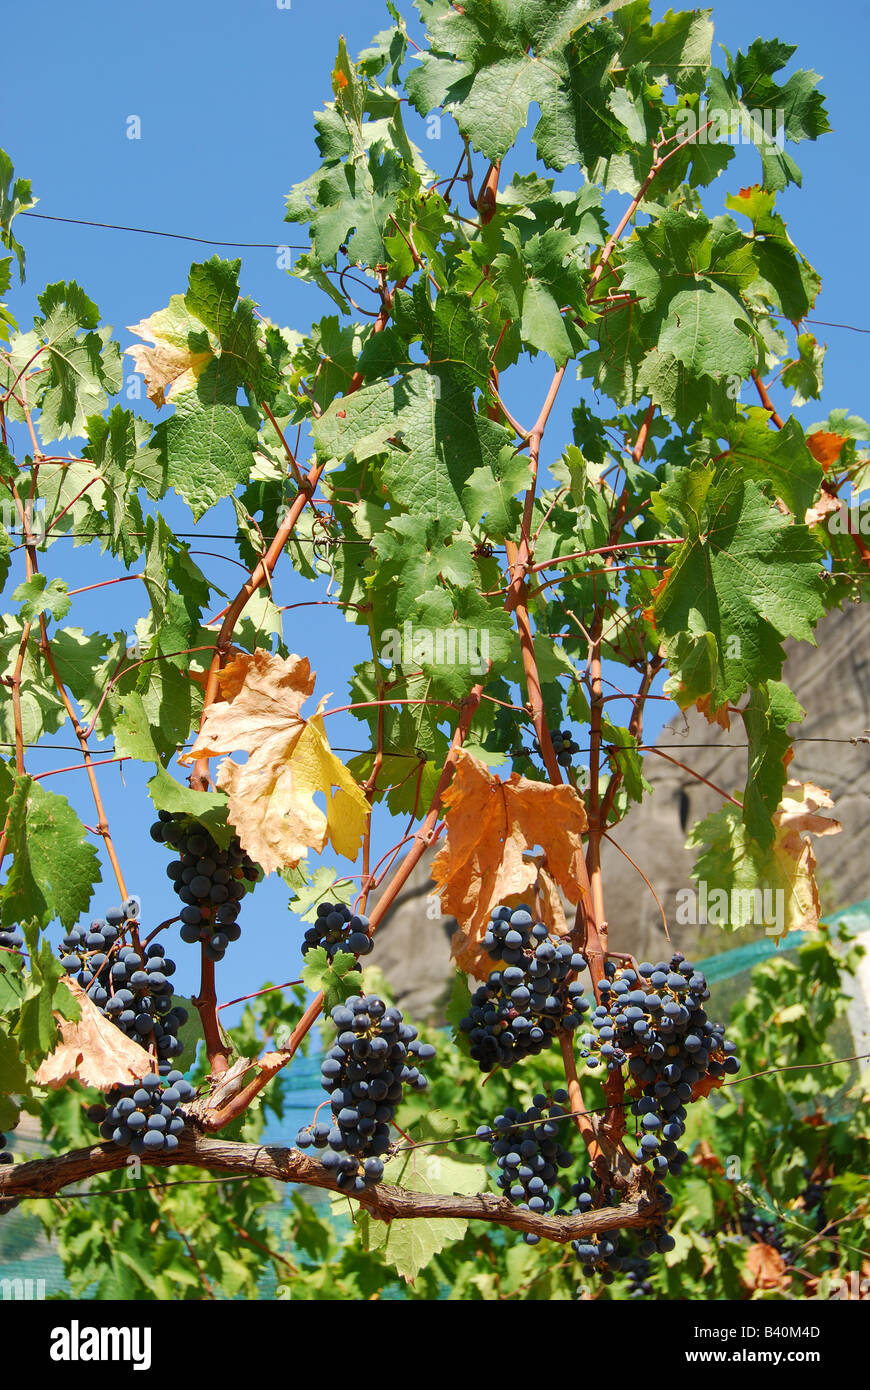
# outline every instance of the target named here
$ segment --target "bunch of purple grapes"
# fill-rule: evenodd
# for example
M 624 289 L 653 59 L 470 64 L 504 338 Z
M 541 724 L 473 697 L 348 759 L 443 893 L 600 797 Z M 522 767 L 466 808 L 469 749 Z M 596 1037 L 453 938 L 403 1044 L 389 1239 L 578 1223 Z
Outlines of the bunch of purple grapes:
M 183 905 L 180 914 L 182 940 L 192 944 L 201 941 L 206 958 L 215 962 L 222 959 L 229 943 L 239 940 L 241 933 L 237 920 L 248 887 L 260 878 L 260 870 L 243 849 L 236 836 L 227 849 L 221 849 L 209 832 L 188 815 L 177 815 L 161 810 L 150 831 L 152 839 L 177 851 L 179 856 L 167 865 L 167 873 Z

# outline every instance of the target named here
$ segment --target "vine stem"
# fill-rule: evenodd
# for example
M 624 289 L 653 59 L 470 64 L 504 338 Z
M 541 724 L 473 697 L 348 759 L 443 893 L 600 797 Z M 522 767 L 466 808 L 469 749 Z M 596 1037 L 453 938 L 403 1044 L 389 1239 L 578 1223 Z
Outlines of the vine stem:
M 593 1162 L 600 1152 L 594 1121 L 586 1111 L 578 1076 L 572 1036 L 564 1031 L 559 1034 L 559 1039 L 573 1119 Z
M 379 1184 L 353 1197 L 374 1218 L 387 1222 L 397 1219 L 431 1220 L 449 1218 L 481 1221 L 521 1232 L 529 1232 L 563 1245 L 594 1233 L 648 1225 L 656 1210 L 654 1201 L 627 1201 L 623 1205 L 560 1217 L 518 1209 L 505 1197 L 487 1193 L 470 1196 L 430 1194 Z M 185 1164 L 209 1171 L 301 1184 L 341 1193 L 320 1163 L 296 1150 L 270 1145 L 242 1143 L 208 1137 L 188 1129 L 179 1136 L 179 1148 L 172 1154 L 142 1157 L 145 1164 L 163 1167 Z M 116 1144 L 103 1144 L 0 1169 L 0 1197 L 29 1199 L 50 1198 L 72 1183 L 85 1182 L 96 1174 L 124 1169 L 129 1153 Z
M 772 402 L 765 384 L 761 379 L 757 371 L 752 369 L 751 375 L 754 382 L 760 399 L 765 410 L 769 413 L 772 423 L 779 429 L 783 428 L 784 423 Z
M 603 631 L 603 607 L 596 597 L 593 619 L 589 635 L 590 749 L 588 809 L 590 827 L 587 845 L 586 863 L 593 903 L 593 911 L 587 924 L 586 943 L 590 974 L 596 989 L 604 976 L 608 947 L 608 929 L 606 920 L 601 859 L 601 839 L 606 829 L 606 817 L 622 776 L 621 769 L 617 768 L 612 775 L 602 802 L 599 787 L 604 694 L 602 676 L 601 640 Z M 608 1078 L 604 1087 L 608 1108 L 600 1129 L 605 1154 L 615 1155 L 625 1132 L 624 1081 L 621 1071 L 615 1070 Z M 633 461 L 639 464 L 643 456 L 656 406 L 650 401 L 645 412 L 632 452 Z M 613 546 L 626 522 L 628 487 L 627 482 L 618 501 L 610 525 L 608 544 Z M 646 187 L 656 172 L 655 165 Z
M 593 557 L 598 555 L 619 552 L 630 549 L 663 546 L 671 546 L 684 544 L 684 537 L 646 540 L 634 540 L 613 545 L 609 545 L 582 552 L 577 552 L 559 556 L 552 560 L 539 562 L 528 567 L 530 573 L 553 568 L 571 560 Z
M 525 495 L 519 545 L 506 539 L 507 558 L 511 577 L 505 602 L 505 611 L 514 613 L 520 638 L 524 674 L 530 709 L 542 758 L 552 785 L 560 786 L 563 782 L 547 724 L 528 608 L 527 577 L 533 554 L 532 527 L 541 441 L 564 376 L 564 367 L 555 372 L 539 416 L 529 436 L 530 482 Z M 597 943 L 597 909 L 584 858 L 578 854 L 581 888 L 575 925 L 582 919 L 584 940 L 589 929 Z M 576 1068 L 572 1039 L 566 1035 L 559 1038 L 573 1111 L 584 1111 L 585 1107 Z M 578 1117 L 576 1122 L 592 1159 L 600 1155 L 594 1126 L 587 1120 Z
M 683 148 L 694 140 L 713 123 L 712 119 L 676 145 L 664 155 L 660 154 L 663 145 L 653 144 L 653 162 L 649 173 L 631 202 L 619 224 L 611 236 L 594 268 L 587 291 L 587 303 L 591 300 L 600 279 L 629 223 L 636 213 L 649 188 L 667 162 Z
M 214 961 L 208 958 L 205 953 L 205 941 L 201 947 L 201 974 L 199 992 L 191 1000 L 200 1015 L 207 1055 L 213 1075 L 220 1075 L 228 1069 L 231 1049 L 224 1043 L 217 1017 L 217 1003 Z

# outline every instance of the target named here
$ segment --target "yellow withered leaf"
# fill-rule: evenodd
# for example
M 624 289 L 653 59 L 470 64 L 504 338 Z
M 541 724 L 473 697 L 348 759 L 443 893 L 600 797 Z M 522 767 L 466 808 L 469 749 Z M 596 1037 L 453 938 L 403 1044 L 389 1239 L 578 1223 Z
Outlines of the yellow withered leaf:
M 229 794 L 228 816 L 244 849 L 267 873 L 282 867 L 295 867 L 311 848 L 321 853 L 328 840 L 336 851 L 351 860 L 357 857 L 371 809 L 362 791 L 330 748 L 323 723 L 324 696 L 311 719 L 302 718 L 300 708 L 313 692 L 315 680 L 307 659 L 293 654 L 287 660 L 258 648 L 253 654 L 241 653 L 229 662 L 220 676 L 221 699 L 209 708 L 195 744 L 180 761 L 190 763 L 201 757 L 225 756 L 216 778 L 217 786 Z M 250 756 L 245 764 L 234 763 L 229 754 L 246 751 Z M 326 814 L 313 801 L 317 792 L 326 798 Z
M 151 347 L 139 343 L 127 348 L 124 352 L 133 358 L 135 370 L 144 376 L 148 398 L 158 406 L 164 405 L 170 390 L 177 394 L 193 387 L 204 369 L 215 358 L 207 330 L 190 316 L 182 295 L 174 295 L 168 306 L 135 325 L 128 326 L 128 331 L 154 343 Z
M 460 926 L 452 947 L 458 965 L 472 972 L 479 956 L 479 946 L 492 908 L 532 888 L 540 867 L 525 854 L 539 844 L 545 847 L 548 873 L 572 903 L 580 901 L 584 892 L 582 834 L 587 825 L 584 804 L 572 785 L 554 786 L 529 780 L 514 772 L 506 782 L 490 773 L 485 765 L 463 750 L 457 755 L 455 776 L 443 799 L 447 809 L 447 836 L 445 845 L 432 863 L 432 877 L 441 891 L 442 912 L 455 918 Z
M 783 931 L 779 939 L 783 939 L 790 930 L 804 931 L 817 929 L 821 914 L 821 904 L 815 876 L 816 860 L 808 833 L 816 835 L 831 835 L 842 831 L 842 823 L 821 813 L 835 805 L 829 793 L 813 784 L 789 781 L 786 785 L 780 804 L 773 817 L 776 834 L 771 856 L 774 869 L 770 879 L 774 887 L 782 890 L 784 907 Z
M 68 979 L 64 983 L 79 1003 L 81 1011 L 80 1019 L 76 1022 L 57 1017 L 62 1040 L 52 1053 L 42 1061 L 35 1075 L 37 1085 L 58 1089 L 74 1076 L 85 1085 L 105 1090 L 114 1085 L 127 1085 L 152 1071 L 152 1060 L 147 1051 L 137 1042 L 125 1036 L 111 1020 L 103 1015 L 74 980 Z

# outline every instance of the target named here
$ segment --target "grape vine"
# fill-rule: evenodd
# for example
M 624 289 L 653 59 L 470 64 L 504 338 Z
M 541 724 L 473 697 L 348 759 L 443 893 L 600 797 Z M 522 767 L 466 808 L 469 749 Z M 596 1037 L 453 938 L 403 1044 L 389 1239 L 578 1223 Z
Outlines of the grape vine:
M 594 1299 L 677 1297 L 675 1259 L 718 1271 L 717 1296 L 790 1297 L 791 1257 L 807 1284 L 858 1263 L 865 1211 L 845 1211 L 845 1140 L 831 1109 L 807 1117 L 800 1081 L 775 1091 L 779 1036 L 820 1067 L 837 1063 L 826 1039 L 842 1014 L 839 966 L 819 951 L 792 1002 L 726 1031 L 704 972 L 684 956 L 656 855 L 621 833 L 647 796 L 651 713 L 684 714 L 746 753 L 746 773 L 726 782 L 656 748 L 708 802 L 689 836 L 699 880 L 728 903 L 729 927 L 767 937 L 753 904 L 780 893 L 779 941 L 825 932 L 809 837 L 835 831 L 833 796 L 798 771 L 803 706 L 786 684 L 788 643 L 815 643 L 826 613 L 851 613 L 870 583 L 859 498 L 870 484 L 869 426 L 849 409 L 821 407 L 825 347 L 813 334 L 821 277 L 791 239 L 781 209 L 802 184 L 795 147 L 831 129 L 816 78 L 779 39 L 717 49 L 706 11 L 652 18 L 648 5 L 419 0 L 414 31 L 391 2 L 389 27 L 354 61 L 341 39 L 331 70 L 332 98 L 315 119 L 318 166 L 286 195 L 300 293 L 324 295 L 318 322 L 284 329 L 244 295 L 240 260 L 198 259 L 163 308 L 142 302 L 124 354 L 155 411 L 136 412 L 113 334 L 77 281 L 50 283 L 19 330 L 25 251 L 15 235 L 36 199 L 0 150 L 0 370 L 0 675 L 6 697 L 0 707 L 0 1125 L 11 1134 L 22 1113 L 41 1123 L 50 1158 L 14 1163 L 0 1135 L 0 1213 L 139 1160 L 244 1175 L 253 1195 L 185 1193 L 214 1249 L 196 1251 L 178 1194 L 136 1195 L 137 1211 L 173 1233 L 122 1271 L 137 1298 L 173 1268 L 184 1297 L 226 1283 L 256 1293 L 233 1242 L 307 1279 L 306 1249 L 277 1253 L 259 1211 L 267 1178 L 351 1196 L 361 1262 L 378 1259 L 411 1289 L 448 1287 L 465 1250 L 482 1251 L 471 1290 L 581 1287 Z M 450 924 L 452 964 L 432 1009 L 454 1028 L 434 1049 L 376 944 L 424 873 L 432 890 L 407 953 L 427 973 Z M 143 914 L 114 825 L 132 815 L 107 766 L 142 772 L 154 819 L 133 883 L 165 861 L 172 911 Z M 750 1186 L 765 1163 L 738 1126 L 769 1102 L 771 1151 L 798 1127 L 802 1144 L 770 1219 Z M 288 1146 L 282 1074 L 313 1048 L 326 1098 Z M 108 1291 L 111 1235 L 57 1205 L 44 1215 Z M 663 922 L 639 952 L 640 926 L 615 908 L 609 876 L 616 857 Z M 256 898 L 257 934 L 241 931 L 247 897 L 267 877 L 290 901 L 281 927 Z M 346 693 L 316 664 L 349 635 Z M 703 1186 L 710 1211 L 698 1222 L 673 1209 Z M 92 917 L 104 876 L 118 905 Z M 79 1151 L 83 1115 L 104 1141 Z M 276 969 L 250 980 L 263 942 Z M 789 1211 L 811 1232 L 801 1247 L 787 1229 Z M 854 493 L 859 523 L 834 524 Z M 95 595 L 100 629 L 81 626 Z M 343 1264 L 341 1298 L 358 1297 Z M 405 1242 L 405 1223 L 433 1229 Z M 725 1172 L 736 1153 L 750 1175 Z

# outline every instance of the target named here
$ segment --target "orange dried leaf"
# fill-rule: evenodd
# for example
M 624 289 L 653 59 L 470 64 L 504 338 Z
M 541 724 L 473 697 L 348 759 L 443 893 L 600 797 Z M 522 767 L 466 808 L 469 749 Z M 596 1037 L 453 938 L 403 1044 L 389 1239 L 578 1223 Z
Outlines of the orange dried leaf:
M 64 982 L 80 1005 L 81 1017 L 76 1023 L 57 1016 L 62 1041 L 41 1064 L 34 1078 L 38 1085 L 57 1090 L 73 1077 L 88 1085 L 104 1091 L 114 1085 L 127 1085 L 152 1071 L 152 1059 L 141 1045 L 128 1037 L 99 1011 L 79 985 L 69 979 Z
M 750 1247 L 746 1257 L 746 1276 L 745 1281 L 748 1287 L 756 1290 L 776 1288 L 789 1285 L 790 1281 L 783 1256 L 773 1247 L 762 1242 L 757 1242 Z
M 581 837 L 588 825 L 582 800 L 571 785 L 555 787 L 512 774 L 506 782 L 491 774 L 485 765 L 463 750 L 457 755 L 455 776 L 443 799 L 447 809 L 447 840 L 432 864 L 432 877 L 441 891 L 442 911 L 458 920 L 460 931 L 454 938 L 453 952 L 458 963 L 478 960 L 478 947 L 492 908 L 515 894 L 527 894 L 538 876 L 538 865 L 525 854 L 537 844 L 545 845 L 548 872 L 572 903 L 580 901 L 586 888 Z
M 809 449 L 813 456 L 821 466 L 826 473 L 838 459 L 846 438 L 836 433 L 821 431 L 817 431 L 807 437 L 806 442 Z
M 723 1166 L 708 1139 L 702 1139 L 696 1147 L 692 1162 L 695 1165 L 718 1174 L 725 1174 Z
M 315 688 L 308 660 L 293 654 L 287 660 L 258 648 L 253 654 L 242 653 L 229 662 L 220 676 L 221 701 L 208 708 L 197 741 L 180 761 L 191 764 L 201 757 L 224 756 L 216 778 L 217 786 L 228 793 L 228 816 L 244 849 L 267 873 L 282 867 L 295 867 L 311 848 L 321 853 L 328 840 L 337 852 L 353 860 L 359 851 L 371 808 L 363 793 L 339 759 L 330 750 L 322 719 L 323 699 L 310 719 L 303 718 L 299 709 Z M 250 754 L 244 766 L 233 761 L 229 755 L 240 750 Z M 326 814 L 314 802 L 316 792 L 326 797 Z
M 695 705 L 699 712 L 702 713 L 708 724 L 717 724 L 728 732 L 731 727 L 729 708 L 727 704 L 715 708 L 711 708 L 711 696 L 708 694 L 695 700 Z

